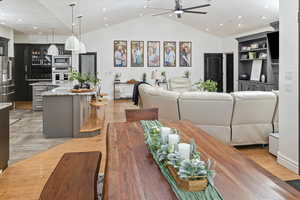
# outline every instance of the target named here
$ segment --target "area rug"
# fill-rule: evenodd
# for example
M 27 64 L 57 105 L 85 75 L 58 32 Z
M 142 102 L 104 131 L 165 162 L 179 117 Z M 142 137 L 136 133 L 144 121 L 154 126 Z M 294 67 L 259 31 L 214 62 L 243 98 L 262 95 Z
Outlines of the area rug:
M 293 187 L 299 191 L 300 191 L 300 179 L 296 180 L 286 181 L 289 185 Z

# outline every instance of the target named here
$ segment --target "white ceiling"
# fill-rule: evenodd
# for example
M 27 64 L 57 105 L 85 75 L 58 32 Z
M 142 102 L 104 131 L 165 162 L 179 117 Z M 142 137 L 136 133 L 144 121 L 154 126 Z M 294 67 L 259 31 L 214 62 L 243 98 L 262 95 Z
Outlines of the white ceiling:
M 184 7 L 194 6 L 196 5 L 210 3 L 211 7 L 200 9 L 202 11 L 207 11 L 208 15 L 184 14 L 182 18 L 178 19 L 174 16 L 165 15 L 165 17 L 213 34 L 220 36 L 227 36 L 244 32 L 267 26 L 271 22 L 278 20 L 279 12 L 279 0 L 186 0 L 182 0 Z M 55 28 L 58 34 L 69 34 L 71 29 L 71 10 L 67 5 L 73 0 L 3 0 L 0 4 L 0 23 L 7 25 L 20 32 L 31 34 L 51 32 L 51 28 Z M 154 10 L 144 8 L 145 5 L 162 8 L 174 8 L 174 0 L 81 0 L 77 0 L 76 10 L 76 14 L 83 14 L 84 32 L 92 31 L 100 28 L 104 28 L 132 19 L 151 14 L 161 12 Z

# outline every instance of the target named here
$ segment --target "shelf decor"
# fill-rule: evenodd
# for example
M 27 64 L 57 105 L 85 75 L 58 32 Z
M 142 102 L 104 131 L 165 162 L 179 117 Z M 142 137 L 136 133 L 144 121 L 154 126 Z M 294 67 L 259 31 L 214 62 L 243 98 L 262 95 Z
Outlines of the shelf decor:
M 144 130 L 146 143 L 155 161 L 159 167 L 162 173 L 167 180 L 178 199 L 182 200 L 185 199 L 194 200 L 198 199 L 213 200 L 224 200 L 214 185 L 213 180 L 216 171 L 212 170 L 213 163 L 210 159 L 206 162 L 202 160 L 200 154 L 196 149 L 196 144 L 194 140 L 191 140 L 189 144 L 185 143 L 180 143 L 180 132 L 175 129 L 168 129 L 167 127 L 163 127 L 159 121 L 140 121 Z M 165 137 L 169 137 L 167 141 Z

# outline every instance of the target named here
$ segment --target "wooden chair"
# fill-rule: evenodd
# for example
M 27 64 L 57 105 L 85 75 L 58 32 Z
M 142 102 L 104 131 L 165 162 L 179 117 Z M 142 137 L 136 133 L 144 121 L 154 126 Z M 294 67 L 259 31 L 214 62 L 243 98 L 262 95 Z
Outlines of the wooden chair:
M 126 117 L 126 121 L 129 122 L 133 122 L 143 120 L 158 120 L 158 115 L 159 109 L 157 108 L 152 108 L 148 109 L 133 109 L 125 110 Z

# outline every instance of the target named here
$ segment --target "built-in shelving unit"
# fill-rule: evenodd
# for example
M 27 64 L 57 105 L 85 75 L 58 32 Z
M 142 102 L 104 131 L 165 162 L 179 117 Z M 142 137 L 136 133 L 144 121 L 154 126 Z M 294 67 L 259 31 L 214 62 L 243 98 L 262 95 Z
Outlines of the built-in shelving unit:
M 239 74 L 239 91 L 258 90 L 263 91 L 278 90 L 278 86 L 279 60 L 272 60 L 270 54 L 269 43 L 267 37 L 270 32 L 264 32 L 243 37 L 237 38 L 238 42 L 239 42 L 238 46 L 239 52 L 239 64 L 238 68 Z M 252 65 L 255 60 L 262 60 L 261 78 L 263 74 L 265 79 L 265 80 L 260 79 L 259 81 L 252 81 L 250 80 L 252 69 Z

